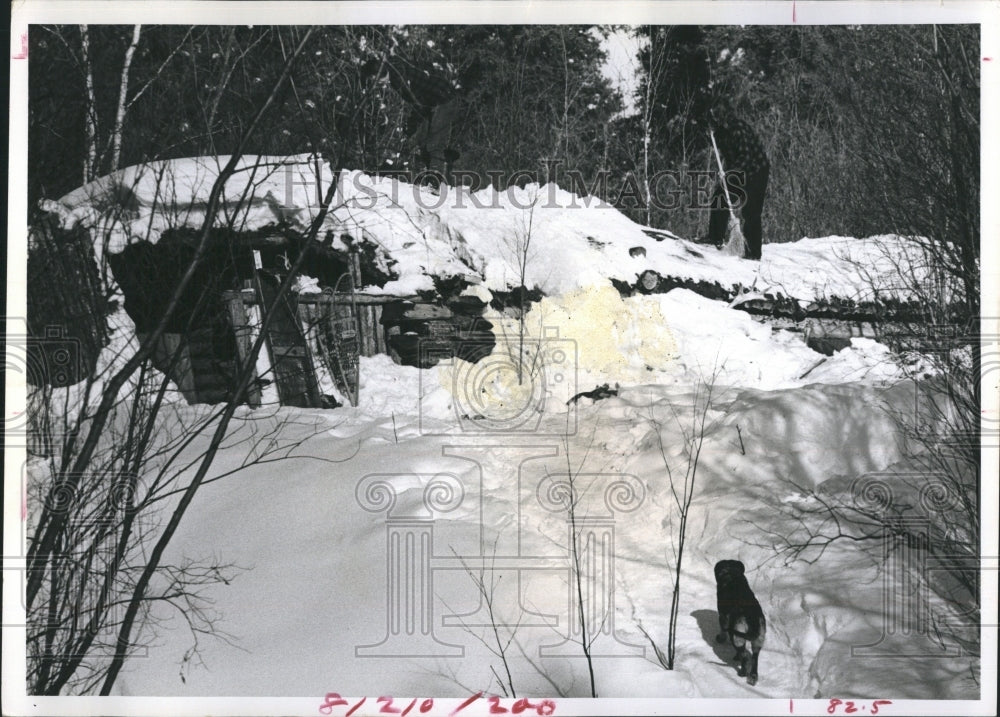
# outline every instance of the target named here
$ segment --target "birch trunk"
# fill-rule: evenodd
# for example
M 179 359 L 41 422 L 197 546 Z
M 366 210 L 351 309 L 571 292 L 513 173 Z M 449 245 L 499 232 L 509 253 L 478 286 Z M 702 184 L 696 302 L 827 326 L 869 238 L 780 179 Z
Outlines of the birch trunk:
M 132 39 L 125 53 L 121 75 L 118 101 L 112 139 L 111 171 L 119 169 L 121 153 L 122 138 L 126 113 L 128 108 L 127 97 L 131 64 L 140 39 L 141 31 L 141 25 L 134 25 Z
M 93 70 L 90 58 L 89 30 L 87 25 L 80 25 L 82 62 L 85 75 L 86 103 L 85 112 L 85 136 L 86 154 L 83 172 L 83 184 L 89 183 L 97 171 L 97 128 L 96 103 L 94 85 Z

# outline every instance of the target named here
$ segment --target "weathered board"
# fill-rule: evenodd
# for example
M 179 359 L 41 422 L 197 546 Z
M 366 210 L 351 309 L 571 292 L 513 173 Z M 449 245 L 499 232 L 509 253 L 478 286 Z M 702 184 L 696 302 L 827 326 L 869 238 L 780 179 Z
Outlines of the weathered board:
M 287 295 L 275 303 L 277 288 L 269 277 L 259 274 L 258 288 L 261 303 L 266 309 L 274 304 L 273 314 L 267 330 L 267 342 L 280 402 L 283 405 L 302 407 L 321 407 L 321 400 L 311 354 L 304 332 L 299 322 L 295 299 Z

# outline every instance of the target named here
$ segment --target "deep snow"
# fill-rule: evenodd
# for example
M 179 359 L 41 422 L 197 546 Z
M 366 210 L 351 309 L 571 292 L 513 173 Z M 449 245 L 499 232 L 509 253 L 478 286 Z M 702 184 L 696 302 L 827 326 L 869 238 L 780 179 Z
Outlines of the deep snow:
M 614 630 L 621 643 L 644 646 L 646 655 L 596 658 L 597 690 L 600 697 L 976 698 L 979 689 L 970 678 L 971 657 L 938 659 L 852 658 L 850 647 L 876 642 L 882 630 L 882 584 L 874 556 L 841 545 L 816 564 L 782 565 L 770 551 L 765 530 L 777 530 L 775 505 L 802 497 L 787 481 L 810 487 L 888 469 L 900 459 L 892 422 L 877 404 L 908 399 L 909 386 L 885 389 L 848 383 L 773 390 L 738 388 L 719 391 L 710 412 L 688 529 L 674 672 L 661 669 L 639 625 L 665 650 L 677 512 L 655 436 L 658 422 L 671 468 L 684 472 L 681 426 L 690 431 L 691 386 L 642 385 L 622 389 L 619 396 L 578 408 L 578 430 L 566 442 L 534 436 L 426 436 L 405 406 L 418 388 L 413 369 L 392 368 L 382 357 L 366 360 L 363 395 L 378 394 L 359 408 L 329 414 L 282 409 L 279 415 L 297 421 L 284 432 L 285 439 L 302 432 L 305 417 L 324 428 L 300 453 L 311 456 L 273 468 L 254 468 L 203 489 L 172 546 L 172 558 L 218 556 L 248 569 L 230 584 L 210 592 L 239 648 L 202 639 L 204 668 L 180 668 L 191 638 L 174 614 L 147 660 L 134 660 L 119 684 L 124 694 L 215 695 L 395 694 L 463 697 L 481 690 L 502 695 L 491 668 L 503 675 L 501 664 L 474 635 L 490 640 L 489 630 L 447 617 L 476 611 L 479 595 L 455 554 L 472 566 L 480 554 L 509 567 L 499 572 L 495 610 L 517 635 L 510 662 L 515 686 L 520 696 L 588 696 L 589 688 L 580 656 L 539 656 L 539 647 L 561 642 L 569 615 L 566 522 L 538 504 L 545 476 L 566 474 L 565 451 L 581 474 L 581 517 L 603 516 L 604 489 L 621 475 L 635 477 L 645 495 L 638 509 L 617 514 L 614 524 Z M 432 631 L 439 642 L 465 648 L 462 657 L 359 657 L 356 648 L 377 643 L 387 635 L 387 515 L 364 510 L 358 492 L 377 475 L 396 490 L 395 519 L 428 518 L 419 508 L 426 484 L 439 474 L 454 475 L 465 494 L 455 511 L 434 515 Z M 721 557 L 742 559 L 770 621 L 758 686 L 750 687 L 734 673 L 729 646 L 717 646 L 713 565 Z M 512 591 L 518 577 L 510 565 L 523 565 L 520 602 Z M 518 556 L 550 557 L 547 570 Z M 222 472 L 238 456 L 222 456 L 214 469 Z M 555 616 L 554 625 L 538 625 L 540 615 Z
M 581 496 L 578 516 L 608 547 L 587 573 L 602 576 L 589 605 L 599 605 L 600 651 L 644 652 L 644 656 L 601 656 L 594 663 L 600 697 L 976 698 L 978 661 L 969 657 L 918 659 L 851 656 L 851 646 L 876 642 L 881 631 L 883 586 L 876 558 L 852 545 L 837 546 L 816 563 L 783 565 L 774 554 L 767 531 L 783 531 L 778 507 L 807 499 L 794 485 L 822 489 L 903 465 L 898 429 L 885 408 L 911 403 L 914 390 L 885 346 L 864 338 L 828 358 L 809 349 L 799 333 L 780 330 L 687 290 L 622 298 L 607 279 L 634 281 L 642 271 L 770 290 L 807 301 L 828 296 L 870 298 L 874 275 L 880 291 L 906 295 L 890 259 L 920 261 L 897 237 L 804 239 L 791 244 L 766 245 L 759 265 L 681 239 L 657 241 L 612 208 L 593 206 L 551 185 L 497 193 L 487 190 L 457 206 L 456 198 L 348 172 L 332 225 L 363 234 L 378 244 L 400 278 L 377 291 L 406 293 L 432 287 L 431 277 L 462 274 L 477 278 L 473 293 L 517 285 L 516 250 L 530 218 L 532 251 L 527 282 L 548 294 L 526 316 L 531 348 L 545 359 L 518 383 L 514 318 L 488 315 L 501 336 L 494 354 L 474 366 L 458 361 L 426 371 L 394 364 L 386 355 L 362 359 L 360 406 L 332 411 L 290 409 L 241 410 L 233 424 L 234 439 L 259 421 L 280 422 L 279 441 L 311 435 L 294 460 L 248 469 L 202 488 L 171 546 L 171 559 L 213 557 L 245 568 L 232 583 L 208 590 L 235 644 L 200 638 L 202 667 L 183 662 L 192 639 L 178 615 L 167 612 L 147 659 L 131 660 L 117 685 L 125 695 L 425 695 L 463 697 L 480 690 L 501 695 L 502 663 L 489 649 L 492 632 L 474 616 L 481 598 L 465 568 L 497 560 L 496 611 L 511 642 L 511 673 L 518 695 L 584 697 L 590 690 L 579 646 L 568 645 L 567 655 L 548 654 L 574 627 L 565 514 L 545 508 L 571 464 Z M 49 205 L 68 222 L 104 223 L 110 251 L 176 222 L 198 223 L 218 158 L 169 162 L 159 174 L 126 169 Z M 730 646 L 717 646 L 713 563 L 722 558 L 740 558 L 768 617 L 768 636 L 756 688 L 735 675 Z M 397 529 L 429 537 L 430 573 L 413 563 L 405 577 L 430 597 L 406 649 L 421 653 L 429 630 L 447 657 L 362 656 L 408 615 L 389 612 L 391 535 Z M 684 476 L 686 442 L 708 380 L 714 383 L 688 525 L 682 576 L 675 671 L 664 671 L 640 628 L 665 650 L 678 514 L 668 474 Z M 308 160 L 297 157 L 292 183 L 282 168 L 257 179 L 256 200 L 241 208 L 246 229 L 274 223 L 280 214 L 303 224 L 315 209 Z M 111 185 L 129 187 L 133 212 L 124 223 L 109 222 L 99 201 Z M 571 395 L 605 383 L 618 387 L 618 396 L 566 406 Z M 236 449 L 220 453 L 211 475 L 231 470 L 245 456 Z M 130 340 L 130 322 L 120 313 L 110 356 Z M 169 217 L 150 211 L 163 203 L 164 186 L 176 201 Z M 382 489 L 395 492 L 395 503 L 377 511 Z M 426 512 L 423 500 L 444 500 L 446 511 Z M 606 511 L 631 499 L 632 510 Z
M 400 274 L 397 282 L 363 289 L 404 295 L 433 287 L 431 277 L 460 274 L 481 279 L 487 288 L 504 290 L 520 284 L 518 253 L 527 244 L 528 261 L 524 285 L 541 288 L 546 295 L 559 295 L 615 278 L 632 283 L 647 269 L 663 275 L 746 287 L 807 301 L 820 298 L 871 299 L 876 289 L 882 296 L 908 296 L 909 275 L 921 276 L 925 260 L 919 248 L 895 236 L 809 238 L 794 243 L 765 245 L 762 262 L 749 262 L 685 240 L 656 239 L 615 209 L 593 197 L 582 198 L 551 184 L 494 190 L 491 186 L 473 194 L 465 187 L 444 187 L 440 193 L 392 179 L 346 170 L 336 177 L 338 186 L 325 227 L 367 237 L 381 248 L 381 257 Z M 125 169 L 84 186 L 45 206 L 69 225 L 79 222 L 98 229 L 97 251 L 121 251 L 128 243 L 140 240 L 156 241 L 163 229 L 178 225 L 201 226 L 213 182 L 230 157 L 222 156 L 163 161 Z M 328 166 L 309 154 L 290 157 L 243 156 L 225 187 L 218 223 L 231 222 L 235 229 L 252 230 L 283 220 L 304 228 L 319 211 L 319 200 L 334 179 Z M 644 250 L 644 257 L 629 254 L 636 246 Z

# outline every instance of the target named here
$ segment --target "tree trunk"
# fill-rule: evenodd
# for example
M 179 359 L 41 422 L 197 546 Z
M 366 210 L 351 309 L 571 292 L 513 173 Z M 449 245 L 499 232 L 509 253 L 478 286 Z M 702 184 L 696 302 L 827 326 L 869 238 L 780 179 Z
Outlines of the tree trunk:
M 131 43 L 126 50 L 122 68 L 118 102 L 112 138 L 112 153 L 110 170 L 114 171 L 120 168 L 122 138 L 125 117 L 127 110 L 127 96 L 131 63 L 140 39 L 141 25 L 134 25 Z
M 85 144 L 86 154 L 83 171 L 83 184 L 88 183 L 95 175 L 97 171 L 97 122 L 93 70 L 90 58 L 90 52 L 89 33 L 87 25 L 80 25 L 82 62 L 85 75 L 86 98 L 85 115 Z

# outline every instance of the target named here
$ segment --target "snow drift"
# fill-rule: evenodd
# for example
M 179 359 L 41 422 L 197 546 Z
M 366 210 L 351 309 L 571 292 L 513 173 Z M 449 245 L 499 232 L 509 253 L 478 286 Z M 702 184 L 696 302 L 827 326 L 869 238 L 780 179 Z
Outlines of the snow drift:
M 803 490 L 840 485 L 897 468 L 906 456 L 887 407 L 905 405 L 913 391 L 886 346 L 862 338 L 830 357 L 811 351 L 800 333 L 782 330 L 682 288 L 658 295 L 621 296 L 610 280 L 634 283 L 643 271 L 747 287 L 807 301 L 828 297 L 868 298 L 875 291 L 906 295 L 899 266 L 920 267 L 920 253 L 900 238 L 823 238 L 765 247 L 762 262 L 748 262 L 682 239 L 657 239 L 616 211 L 549 185 L 477 192 L 445 187 L 440 194 L 393 180 L 344 171 L 329 228 L 372 242 L 395 279 L 366 291 L 409 294 L 455 274 L 475 279 L 467 290 L 485 297 L 520 285 L 517 250 L 531 234 L 525 284 L 545 294 L 524 317 L 530 352 L 519 344 L 521 324 L 509 314 L 490 313 L 499 341 L 478 370 L 457 360 L 428 370 L 396 365 L 387 355 L 361 359 L 360 406 L 329 411 L 278 408 L 273 440 L 293 441 L 315 432 L 295 457 L 279 467 L 254 466 L 203 488 L 170 548 L 173 558 L 215 553 L 246 569 L 234 582 L 209 589 L 237 646 L 202 639 L 199 648 L 207 670 L 189 667 L 190 634 L 165 607 L 155 615 L 164 620 L 147 659 L 131 660 L 118 685 L 126 695 L 322 695 L 326 693 L 466 696 L 479 690 L 498 694 L 497 660 L 483 640 L 482 601 L 466 568 L 496 560 L 504 567 L 496 605 L 514 647 L 512 664 L 519 695 L 579 697 L 589 694 L 578 646 L 574 646 L 566 521 L 543 503 L 570 465 L 587 479 L 599 501 L 585 515 L 614 539 L 593 600 L 605 600 L 601 656 L 594 663 L 601 697 L 976 698 L 977 659 L 962 655 L 937 658 L 852 658 L 852 646 L 875 642 L 885 626 L 879 562 L 845 544 L 816 563 L 779 564 L 768 535 L 782 530 L 780 506 L 810 500 Z M 121 171 L 46 205 L 66 223 L 92 227 L 98 254 L 157 237 L 165 227 L 200 224 L 213 180 L 227 157 L 170 161 Z M 225 191 L 221 220 L 249 230 L 285 222 L 303 228 L 316 211 L 316 179 L 334 180 L 312 157 L 243 159 Z M 722 558 L 741 559 L 768 618 L 769 632 L 756 687 L 736 677 L 729 648 L 717 646 L 713 563 Z M 705 382 L 715 383 L 688 526 L 675 671 L 662 670 L 651 647 L 665 642 L 678 512 L 669 475 L 681 466 Z M 405 523 L 427 540 L 426 572 L 410 572 L 408 581 L 427 578 L 421 611 L 394 613 L 393 532 Z M 400 623 L 417 615 L 427 620 L 408 637 L 431 635 L 442 654 L 400 653 L 372 656 Z M 561 368 L 518 375 L 519 360 L 559 344 Z M 497 429 L 476 413 L 511 409 L 518 419 Z M 598 402 L 571 397 L 605 383 L 618 393 Z M 211 474 L 233 470 L 244 457 L 223 449 Z M 252 410 L 233 423 L 232 446 L 251 429 Z M 116 341 L 127 341 L 128 321 L 118 321 Z
M 832 297 L 870 300 L 876 290 L 883 296 L 906 296 L 911 276 L 923 272 L 924 257 L 920 248 L 894 235 L 861 240 L 845 237 L 807 238 L 794 243 L 765 245 L 762 262 L 746 261 L 682 239 L 664 239 L 665 232 L 650 233 L 595 197 L 580 197 L 553 184 L 470 191 L 465 187 L 443 187 L 440 193 L 393 179 L 346 170 L 334 177 L 329 167 L 313 155 L 287 157 L 243 156 L 223 189 L 217 224 L 247 232 L 283 222 L 304 229 L 317 214 L 322 196 L 335 180 L 337 187 L 327 226 L 349 233 L 364 234 L 379 246 L 386 269 L 391 263 L 399 272 L 398 280 L 380 290 L 402 294 L 432 288 L 432 278 L 462 274 L 480 278 L 490 290 L 505 290 L 520 284 L 517 250 L 530 235 L 525 286 L 540 288 L 547 295 L 557 295 L 618 279 L 633 284 L 643 271 L 707 282 L 719 281 L 806 301 Z M 67 225 L 81 223 L 93 229 L 97 251 L 117 252 L 136 240 L 156 242 L 164 229 L 202 224 L 212 186 L 229 156 L 159 161 L 125 169 L 86 185 L 45 206 Z

